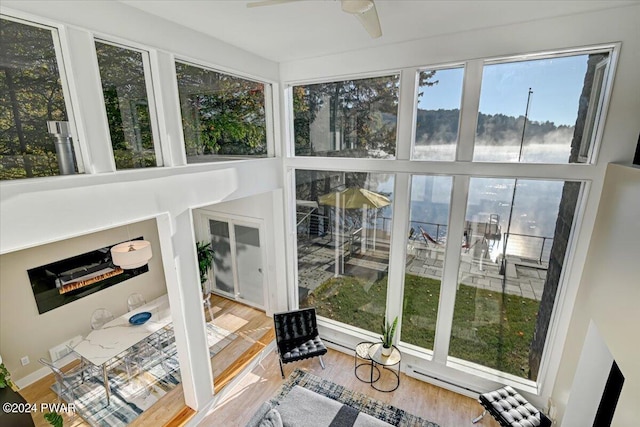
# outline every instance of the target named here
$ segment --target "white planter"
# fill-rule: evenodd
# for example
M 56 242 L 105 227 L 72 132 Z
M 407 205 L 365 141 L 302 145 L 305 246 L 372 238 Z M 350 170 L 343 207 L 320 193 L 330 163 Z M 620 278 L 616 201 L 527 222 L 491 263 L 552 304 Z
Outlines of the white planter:
M 387 357 L 389 357 L 391 354 L 393 347 L 388 347 L 388 348 L 383 346 L 381 350 L 381 352 L 382 356 Z

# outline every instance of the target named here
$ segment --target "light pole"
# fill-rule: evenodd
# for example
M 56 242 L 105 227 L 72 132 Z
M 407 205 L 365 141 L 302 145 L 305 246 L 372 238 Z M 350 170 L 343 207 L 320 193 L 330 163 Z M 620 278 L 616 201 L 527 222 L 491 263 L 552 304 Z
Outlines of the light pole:
M 510 230 L 511 224 L 517 185 L 518 179 L 516 178 L 514 182 L 514 186 L 510 208 L 509 216 L 508 220 L 507 231 L 505 235 L 503 246 L 503 256 L 500 270 L 499 274 L 503 275 L 503 285 L 506 279 L 506 251 L 508 240 L 510 236 Z M 520 162 L 522 157 L 524 139 L 531 97 L 533 92 L 531 88 L 529 88 L 527 99 L 522 133 L 518 158 L 518 162 Z

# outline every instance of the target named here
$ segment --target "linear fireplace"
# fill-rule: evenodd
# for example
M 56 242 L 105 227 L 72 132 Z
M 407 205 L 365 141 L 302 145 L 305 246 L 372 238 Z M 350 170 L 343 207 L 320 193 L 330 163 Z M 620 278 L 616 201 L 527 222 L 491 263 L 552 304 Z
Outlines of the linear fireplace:
M 110 248 L 115 244 L 28 270 L 29 277 L 39 313 L 41 314 L 96 292 L 127 280 L 138 275 L 148 272 L 148 265 L 133 269 L 124 270 L 114 265 L 111 258 Z M 142 236 L 134 240 L 143 240 Z

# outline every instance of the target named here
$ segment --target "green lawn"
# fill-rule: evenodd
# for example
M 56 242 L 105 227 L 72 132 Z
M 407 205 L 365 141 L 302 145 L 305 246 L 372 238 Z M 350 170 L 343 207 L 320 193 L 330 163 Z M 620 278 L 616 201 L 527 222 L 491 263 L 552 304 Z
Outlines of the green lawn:
M 530 299 L 488 291 L 460 284 L 456 297 L 452 336 L 449 355 L 527 378 L 529 350 L 540 302 Z M 324 283 L 308 296 L 305 306 L 316 306 L 319 315 L 378 333 L 383 319 L 386 301 L 387 277 L 372 283 L 358 278 L 345 276 L 331 279 Z M 434 337 L 441 281 L 408 274 L 405 277 L 405 289 L 403 313 L 402 341 L 433 350 Z

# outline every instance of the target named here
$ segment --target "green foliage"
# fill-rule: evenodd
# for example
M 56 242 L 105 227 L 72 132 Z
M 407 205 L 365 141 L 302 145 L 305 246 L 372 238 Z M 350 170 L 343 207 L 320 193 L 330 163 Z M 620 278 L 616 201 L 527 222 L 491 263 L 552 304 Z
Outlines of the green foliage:
M 396 330 L 398 319 L 397 315 L 391 325 L 386 321 L 386 317 L 383 319 L 381 331 L 382 333 L 381 340 L 383 344 L 383 347 L 388 348 L 393 345 L 393 339 Z
M 62 121 L 67 120 L 66 110 L 59 75 L 52 35 L 49 30 L 2 19 L 0 27 L 0 49 L 3 59 L 0 65 L 0 180 L 59 175 L 59 171 L 53 138 L 48 134 L 46 121 L 53 120 Z
M 525 378 L 528 378 L 528 358 L 540 302 L 533 299 L 499 293 L 460 284 L 456 296 L 455 308 L 450 345 L 450 355 Z M 315 306 L 319 315 L 370 331 L 379 331 L 381 321 L 387 326 L 386 320 L 382 320 L 386 307 L 387 277 L 372 283 L 361 278 L 344 276 L 329 279 L 312 292 L 302 306 Z M 426 349 L 433 349 L 440 288 L 441 284 L 439 280 L 414 275 L 406 274 L 405 279 L 402 332 L 401 340 Z
M 244 155 L 261 156 L 266 155 L 266 129 L 264 84 L 177 62 L 176 67 L 186 147 L 188 156 L 216 155 Z
M 12 385 L 12 383 L 10 378 L 10 374 L 3 363 L 0 363 L 0 388 L 5 388 Z
M 459 118 L 460 113 L 459 109 L 443 110 L 428 110 L 418 109 L 416 121 L 416 143 L 421 144 L 440 144 L 447 143 L 452 144 L 456 143 Z M 478 113 L 477 137 L 486 143 L 501 144 L 519 144 L 521 140 L 521 134 L 524 123 L 524 116 L 514 117 L 498 114 L 493 115 L 489 114 Z M 535 139 L 544 142 L 544 136 L 557 130 L 570 129 L 570 127 L 564 125 L 556 126 L 552 121 L 540 122 L 528 120 L 525 132 L 525 140 Z
M 214 253 L 211 247 L 211 242 L 197 242 L 196 245 L 197 254 L 199 266 L 200 280 L 202 287 L 207 280 L 209 271 L 211 268 L 213 263 Z
M 100 71 L 105 105 L 109 127 L 110 137 L 117 169 L 124 169 L 150 167 L 157 166 L 146 87 L 142 54 L 136 51 L 96 41 L 96 50 Z
M 57 427 L 63 427 L 63 417 L 59 414 L 57 412 L 53 411 L 54 412 L 48 412 L 44 414 L 44 416 L 45 420 L 49 422 L 52 426 Z
M 379 325 L 383 318 L 386 306 L 386 295 L 387 281 L 386 276 L 370 285 L 366 280 L 356 277 L 342 276 L 327 280 L 310 294 L 306 302 L 300 305 L 307 307 L 315 305 L 318 315 L 326 317 L 367 330 L 374 331 L 379 329 Z
M 296 155 L 314 155 L 321 150 L 320 155 L 347 157 L 386 157 L 395 155 L 396 130 L 398 107 L 399 75 L 392 75 L 379 77 L 331 82 L 293 87 L 294 141 Z M 342 147 L 338 152 L 321 147 L 314 147 L 311 138 L 311 126 L 329 136 L 341 138 Z M 425 71 L 420 73 L 419 82 L 422 87 L 431 86 L 439 82 L 432 80 L 437 71 Z M 318 119 L 321 114 L 323 119 Z

